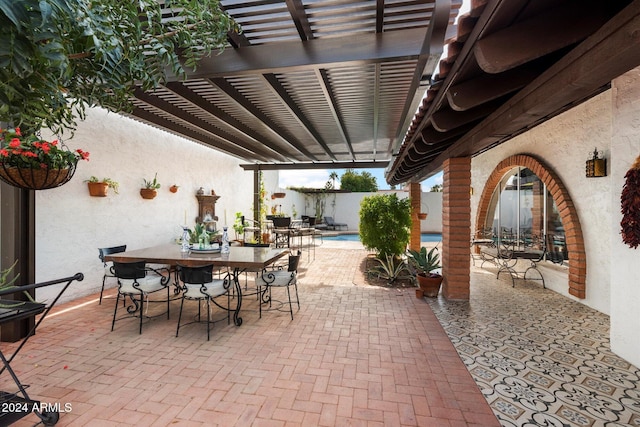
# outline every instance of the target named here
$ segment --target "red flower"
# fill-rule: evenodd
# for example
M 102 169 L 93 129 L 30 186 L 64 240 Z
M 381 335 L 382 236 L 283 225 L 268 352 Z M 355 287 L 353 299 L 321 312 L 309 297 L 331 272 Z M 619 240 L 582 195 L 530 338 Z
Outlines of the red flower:
M 79 155 L 82 160 L 86 160 L 89 161 L 89 157 L 90 153 L 82 150 L 83 149 L 77 149 L 76 151 Z
M 20 139 L 16 138 L 13 138 L 9 143 L 9 147 L 11 148 L 15 148 L 20 146 L 21 142 Z

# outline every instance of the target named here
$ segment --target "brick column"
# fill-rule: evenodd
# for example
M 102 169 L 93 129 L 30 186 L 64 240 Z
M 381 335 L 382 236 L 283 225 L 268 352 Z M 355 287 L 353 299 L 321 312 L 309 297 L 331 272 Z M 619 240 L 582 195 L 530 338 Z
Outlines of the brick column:
M 410 242 L 409 247 L 414 250 L 419 251 L 421 246 L 421 222 L 418 215 L 421 209 L 421 187 L 420 183 L 410 183 L 409 187 L 409 191 L 411 203 L 411 216 L 412 224 L 410 234 Z
M 443 210 L 443 245 L 441 254 L 444 279 L 442 293 L 446 299 L 468 300 L 470 293 L 470 241 L 471 231 L 470 210 L 471 160 L 468 156 L 464 158 L 452 158 L 444 161 Z

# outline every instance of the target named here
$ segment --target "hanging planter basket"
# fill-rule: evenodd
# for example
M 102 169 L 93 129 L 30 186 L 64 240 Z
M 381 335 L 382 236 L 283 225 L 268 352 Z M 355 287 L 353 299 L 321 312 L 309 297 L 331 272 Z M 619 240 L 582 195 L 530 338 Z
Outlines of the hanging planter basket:
M 428 213 L 418 213 L 418 218 L 421 220 L 426 220 L 428 216 Z
M 286 195 L 286 193 L 282 192 L 275 192 L 277 193 L 273 193 L 271 197 L 272 197 L 272 199 L 284 198 Z
M 19 128 L 0 129 L 0 179 L 8 184 L 19 188 L 31 190 L 43 190 L 58 187 L 68 182 L 73 176 L 76 170 L 78 160 L 88 160 L 89 154 L 80 149 L 70 152 L 64 144 L 56 140 L 50 142 L 42 139 L 36 134 L 23 134 Z
M 33 190 L 43 190 L 58 187 L 68 182 L 73 176 L 75 172 L 77 163 L 70 163 L 67 169 L 34 169 L 20 168 L 7 166 L 3 163 L 0 164 L 0 179 L 8 184 L 19 188 Z

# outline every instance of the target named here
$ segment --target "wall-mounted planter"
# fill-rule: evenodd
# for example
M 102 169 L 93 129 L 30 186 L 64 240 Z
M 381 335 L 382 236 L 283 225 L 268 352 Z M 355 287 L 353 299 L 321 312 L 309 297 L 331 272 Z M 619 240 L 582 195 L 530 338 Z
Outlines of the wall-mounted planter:
M 173 186 L 169 187 L 170 192 L 175 193 L 178 191 L 179 186 L 175 185 L 171 185 Z
M 90 196 L 95 197 L 107 197 L 108 183 L 100 182 L 87 182 L 89 192 Z
M 418 213 L 418 218 L 421 220 L 426 220 L 428 215 L 427 213 Z
M 140 188 L 140 193 L 143 199 L 151 199 L 155 198 L 157 194 L 157 190 L 153 189 L 142 188 L 141 190 Z

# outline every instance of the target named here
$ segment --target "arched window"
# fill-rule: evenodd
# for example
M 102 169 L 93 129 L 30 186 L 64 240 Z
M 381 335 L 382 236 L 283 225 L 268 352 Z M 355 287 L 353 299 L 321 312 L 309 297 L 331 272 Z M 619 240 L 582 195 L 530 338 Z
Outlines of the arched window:
M 544 182 L 531 170 L 526 167 L 517 166 L 508 171 L 499 182 L 492 195 L 484 228 L 491 231 L 496 238 L 502 240 L 533 241 L 545 242 L 547 246 L 547 260 L 557 263 L 562 263 L 570 258 L 566 243 L 565 230 L 556 205 Z
M 498 163 L 488 178 L 483 189 L 477 212 L 476 224 L 479 229 L 484 226 L 493 229 L 496 218 L 495 212 L 498 207 L 503 190 L 510 186 L 517 185 L 531 188 L 529 200 L 531 216 L 531 230 L 538 228 L 549 233 L 547 239 L 551 238 L 550 256 L 554 257 L 560 254 L 568 267 L 568 280 L 569 294 L 579 298 L 586 298 L 586 281 L 587 261 L 580 223 L 575 207 L 567 190 L 555 172 L 535 157 L 525 154 L 517 154 L 506 158 Z M 513 201 L 526 207 L 527 190 L 522 194 L 518 193 Z M 543 217 L 534 207 L 535 203 L 542 208 L 546 205 Z M 539 187 L 529 182 L 527 176 L 533 174 Z M 502 215 L 498 208 L 499 228 L 507 214 Z M 523 227 L 518 227 L 516 232 L 524 232 Z M 522 222 L 521 215 L 517 215 L 518 222 Z M 530 172 L 521 172 L 527 168 Z M 516 212 L 521 212 L 516 205 Z M 536 224 L 537 217 L 541 224 Z M 505 205 L 504 200 L 501 207 Z

